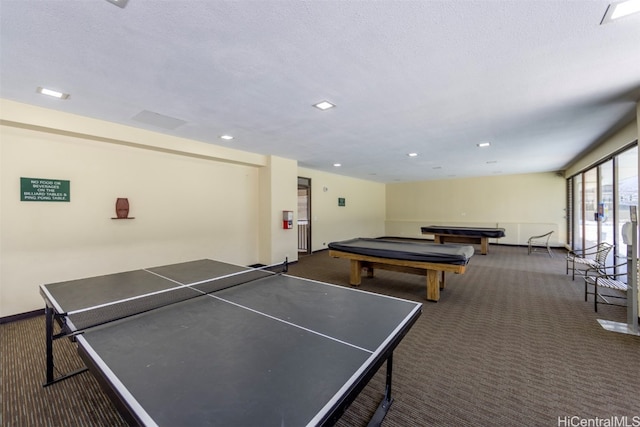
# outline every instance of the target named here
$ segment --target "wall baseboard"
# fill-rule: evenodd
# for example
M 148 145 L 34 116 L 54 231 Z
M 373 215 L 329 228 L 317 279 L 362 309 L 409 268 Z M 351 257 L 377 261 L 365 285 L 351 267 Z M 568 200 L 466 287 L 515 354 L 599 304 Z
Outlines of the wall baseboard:
M 28 312 L 2 317 L 0 317 L 0 324 L 3 324 L 35 317 L 44 314 L 44 309 L 41 309 Z

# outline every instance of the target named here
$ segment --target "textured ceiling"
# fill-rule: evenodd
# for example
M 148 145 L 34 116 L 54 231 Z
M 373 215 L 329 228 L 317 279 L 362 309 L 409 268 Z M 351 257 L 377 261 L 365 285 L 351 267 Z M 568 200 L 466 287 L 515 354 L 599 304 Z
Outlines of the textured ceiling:
M 579 153 L 633 118 L 640 93 L 640 14 L 600 26 L 609 0 L 432 1 L 266 0 L 130 0 L 124 9 L 102 0 L 0 0 L 0 94 L 3 98 L 238 149 L 296 159 L 300 166 L 382 182 L 408 181 L 562 170 Z M 35 93 L 39 85 L 71 94 L 68 100 L 57 100 Z M 312 104 L 326 99 L 338 106 L 326 112 L 313 108 Z M 482 150 L 475 145 L 486 140 L 493 145 Z M 234 135 L 232 142 L 219 139 L 222 134 Z

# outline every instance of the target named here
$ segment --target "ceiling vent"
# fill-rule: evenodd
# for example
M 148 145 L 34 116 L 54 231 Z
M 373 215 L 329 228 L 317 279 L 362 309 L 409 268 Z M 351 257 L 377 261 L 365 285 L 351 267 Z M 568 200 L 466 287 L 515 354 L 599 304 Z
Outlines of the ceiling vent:
M 143 110 L 132 118 L 133 120 L 150 125 L 169 130 L 173 130 L 187 123 L 186 121 L 168 116 L 146 110 Z

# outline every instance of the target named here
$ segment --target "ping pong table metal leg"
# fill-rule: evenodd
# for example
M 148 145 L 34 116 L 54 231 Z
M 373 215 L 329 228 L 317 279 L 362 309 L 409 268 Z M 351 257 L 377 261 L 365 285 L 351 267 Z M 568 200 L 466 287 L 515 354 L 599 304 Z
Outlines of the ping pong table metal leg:
M 54 379 L 53 351 L 53 322 L 54 310 L 47 305 L 45 309 L 46 335 L 46 381 L 45 386 L 53 383 Z
M 385 394 L 376 411 L 368 424 L 368 427 L 377 427 L 381 426 L 382 422 L 386 415 L 393 401 L 391 394 L 392 378 L 392 369 L 393 353 L 391 353 L 387 360 L 386 379 L 385 390 Z
M 74 371 L 55 378 L 55 372 L 53 348 L 53 340 L 66 336 L 64 333 L 54 334 L 54 330 L 55 310 L 51 307 L 47 305 L 45 309 L 46 345 L 46 382 L 42 385 L 45 387 L 70 377 L 81 373 L 87 371 L 88 368 L 84 367 Z

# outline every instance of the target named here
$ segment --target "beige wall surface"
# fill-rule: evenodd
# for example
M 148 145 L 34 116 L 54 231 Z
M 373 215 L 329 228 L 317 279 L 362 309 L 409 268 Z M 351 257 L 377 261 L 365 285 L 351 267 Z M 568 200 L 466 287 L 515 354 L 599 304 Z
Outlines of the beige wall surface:
M 327 243 L 359 237 L 381 237 L 384 233 L 385 201 L 385 184 L 378 183 L 326 173 L 299 167 L 298 176 L 311 179 L 311 209 L 312 251 L 327 249 Z M 338 198 L 345 198 L 345 206 L 338 206 Z
M 286 258 L 290 263 L 298 260 L 297 248 L 297 230 L 295 226 L 297 218 L 297 162 L 292 160 L 274 156 L 270 156 L 267 162 L 268 166 L 260 170 L 260 187 L 261 209 L 259 221 L 259 257 L 260 263 L 267 265 L 283 262 Z M 283 229 L 282 219 L 283 211 L 294 211 L 294 229 Z
M 182 156 L 11 127 L 1 126 L 1 232 L 0 317 L 38 309 L 44 305 L 37 291 L 40 284 L 202 258 L 211 258 L 244 265 L 257 262 L 258 168 Z M 70 180 L 70 202 L 20 202 L 20 177 Z M 117 197 L 128 197 L 130 204 L 130 216 L 136 219 L 115 220 L 115 202 Z
M 280 262 L 285 257 L 294 262 L 297 258 L 297 230 L 282 230 L 282 210 L 293 210 L 296 219 L 297 175 L 313 177 L 315 214 L 318 221 L 313 250 L 325 248 L 327 242 L 359 236 L 372 237 L 382 235 L 384 225 L 384 185 L 310 170 L 300 173 L 294 160 L 243 152 L 8 101 L 0 99 L 0 318 L 43 308 L 43 302 L 38 292 L 40 284 L 74 279 L 207 257 L 243 265 Z M 20 177 L 69 180 L 71 202 L 20 202 Z M 129 220 L 113 220 L 117 197 L 128 197 L 131 207 Z M 337 207 L 337 197 L 346 197 L 346 207 Z M 332 189 L 323 193 L 322 186 Z
M 569 177 L 588 168 L 606 158 L 615 152 L 638 140 L 638 129 L 639 119 L 631 122 L 596 147 L 575 160 L 565 171 L 565 176 Z
M 563 245 L 566 239 L 565 198 L 565 179 L 554 173 L 514 175 L 390 184 L 386 185 L 386 218 L 385 233 L 390 236 L 421 238 L 432 238 L 432 235 L 422 235 L 419 227 L 431 225 L 449 225 L 506 228 L 506 238 L 492 240 L 492 243 L 525 244 L 530 236 L 554 230 L 551 242 L 555 245 Z
M 529 236 L 554 230 L 553 245 L 563 245 L 566 239 L 565 200 L 565 180 L 554 173 L 531 174 L 391 184 L 383 184 L 298 167 L 295 161 L 243 152 L 11 102 L 0 99 L 0 318 L 41 308 L 43 303 L 37 291 L 40 284 L 206 257 L 242 264 L 279 262 L 284 256 L 297 260 L 297 230 L 281 230 L 281 210 L 293 210 L 296 220 L 296 176 L 311 178 L 312 251 L 326 249 L 329 242 L 361 237 L 397 236 L 427 238 L 420 233 L 421 225 L 440 224 L 504 227 L 508 236 L 492 243 L 524 244 Z M 20 177 L 70 180 L 71 202 L 20 202 Z M 606 153 L 638 135 L 637 120 L 604 143 Z M 113 220 L 116 197 L 129 197 L 133 220 Z M 602 149 L 596 149 L 574 165 L 592 162 L 592 157 L 602 156 Z M 345 198 L 345 206 L 338 206 L 338 198 Z
M 119 125 L 104 121 L 20 103 L 0 98 L 0 122 L 11 126 L 35 128 L 39 128 L 43 131 L 66 135 L 83 135 L 88 139 L 133 147 L 146 148 L 169 153 L 183 154 L 226 162 L 231 162 L 255 166 L 263 166 L 267 163 L 265 156 L 225 147 L 149 131 L 129 126 Z

